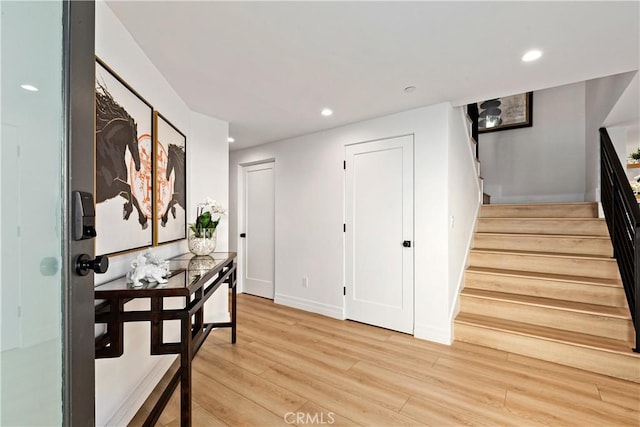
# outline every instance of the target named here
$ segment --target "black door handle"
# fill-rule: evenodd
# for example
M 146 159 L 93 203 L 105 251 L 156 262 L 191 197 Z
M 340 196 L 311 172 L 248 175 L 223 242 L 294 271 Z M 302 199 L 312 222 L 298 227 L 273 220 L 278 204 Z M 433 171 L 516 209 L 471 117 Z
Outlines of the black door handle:
M 105 273 L 108 269 L 109 265 L 109 260 L 107 256 L 96 256 L 95 259 L 91 260 L 89 255 L 85 254 L 81 254 L 76 260 L 76 273 L 81 276 L 86 276 L 89 272 L 89 270 L 93 270 L 96 274 L 101 274 Z
M 241 233 L 240 236 L 240 238 L 246 238 L 246 233 Z
M 411 246 L 411 241 L 407 240 L 403 241 L 403 247 L 408 248 L 412 247 Z

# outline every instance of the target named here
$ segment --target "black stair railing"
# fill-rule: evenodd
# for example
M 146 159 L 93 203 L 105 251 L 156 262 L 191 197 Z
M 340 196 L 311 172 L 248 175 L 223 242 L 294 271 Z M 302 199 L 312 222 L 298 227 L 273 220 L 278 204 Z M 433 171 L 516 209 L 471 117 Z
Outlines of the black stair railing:
M 479 161 L 479 155 L 478 132 L 478 126 L 479 112 L 478 107 L 476 103 L 472 103 L 467 105 L 467 114 L 472 122 L 472 137 L 476 144 L 475 148 L 476 148 L 475 156 Z
M 601 176 L 601 201 L 614 251 L 624 288 L 635 330 L 635 345 L 634 352 L 640 352 L 640 330 L 638 322 L 640 321 L 640 305 L 637 300 L 640 293 L 640 209 L 628 179 L 606 129 L 600 128 L 600 146 L 601 158 L 600 162 Z

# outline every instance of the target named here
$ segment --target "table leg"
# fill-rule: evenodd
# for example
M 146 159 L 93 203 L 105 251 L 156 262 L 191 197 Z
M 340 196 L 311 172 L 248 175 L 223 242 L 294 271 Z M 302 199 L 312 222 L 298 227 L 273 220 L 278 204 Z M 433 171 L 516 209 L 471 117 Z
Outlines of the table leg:
M 236 288 L 237 290 L 236 283 L 236 270 L 231 275 L 230 282 L 232 290 L 232 300 L 231 319 L 232 327 L 231 341 L 234 345 L 236 342 L 236 305 L 237 295 Z
M 191 415 L 192 411 L 191 390 L 191 339 L 192 335 L 191 326 L 191 317 L 187 312 L 187 316 L 181 319 L 181 334 L 180 371 L 180 389 L 181 427 L 191 427 Z

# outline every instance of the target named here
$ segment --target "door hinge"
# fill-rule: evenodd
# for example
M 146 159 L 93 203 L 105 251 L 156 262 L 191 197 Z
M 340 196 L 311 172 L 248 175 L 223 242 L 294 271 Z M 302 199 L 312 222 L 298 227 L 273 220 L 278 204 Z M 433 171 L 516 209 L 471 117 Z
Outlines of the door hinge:
M 346 286 L 344 286 L 343 289 L 343 295 L 346 296 Z
M 343 232 L 346 232 L 346 224 L 347 223 L 343 224 Z
M 343 161 L 343 169 L 346 170 L 346 161 L 347 160 Z

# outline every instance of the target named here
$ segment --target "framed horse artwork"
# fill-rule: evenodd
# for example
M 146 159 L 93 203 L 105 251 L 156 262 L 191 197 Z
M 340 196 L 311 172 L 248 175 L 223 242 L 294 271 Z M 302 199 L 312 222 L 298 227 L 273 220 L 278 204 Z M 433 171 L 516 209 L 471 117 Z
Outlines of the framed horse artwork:
M 153 140 L 152 136 L 153 114 L 153 107 L 135 91 L 100 59 L 96 57 L 96 73 L 95 96 L 96 113 L 95 134 L 95 165 L 96 225 L 96 254 L 112 254 L 147 247 L 153 244 L 153 204 L 152 200 L 153 188 Z
M 156 174 L 155 189 L 155 227 L 154 244 L 162 244 L 186 238 L 186 137 L 164 117 L 156 111 L 154 117 L 155 151 L 156 155 L 155 168 Z

